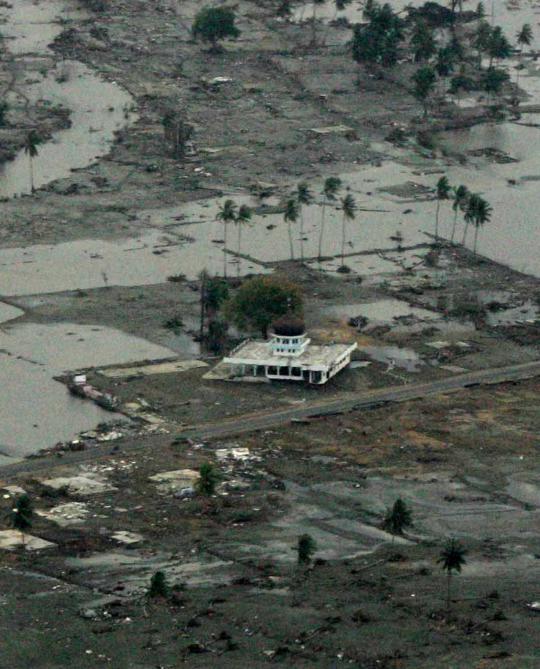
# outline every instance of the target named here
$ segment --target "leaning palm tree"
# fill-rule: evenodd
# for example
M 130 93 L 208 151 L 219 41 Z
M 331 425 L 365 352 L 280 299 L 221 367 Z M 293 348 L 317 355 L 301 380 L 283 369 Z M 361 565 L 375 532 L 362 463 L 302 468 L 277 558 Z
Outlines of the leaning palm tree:
M 321 225 L 319 237 L 318 254 L 318 258 L 321 259 L 325 227 L 325 211 L 327 203 L 334 202 L 342 186 L 342 182 L 340 178 L 336 177 L 328 177 L 324 183 L 322 194 L 324 199 L 322 204 Z
M 32 129 L 28 133 L 25 139 L 24 148 L 24 152 L 29 158 L 31 193 L 35 192 L 33 161 L 33 159 L 39 155 L 38 146 L 41 144 L 42 140 L 36 130 Z
M 237 277 L 241 276 L 240 275 L 241 255 L 241 234 L 243 225 L 247 225 L 252 217 L 252 211 L 249 206 L 244 204 L 245 205 L 241 205 L 236 216 L 235 221 L 237 228 L 238 235 L 237 240 L 237 254 L 238 258 L 237 271 Z
M 454 212 L 454 217 L 452 229 L 451 239 L 451 243 L 454 243 L 457 222 L 457 218 L 459 211 L 465 211 L 467 202 L 469 195 L 469 191 L 467 187 L 463 185 L 458 185 L 460 186 L 452 188 L 452 208 Z
M 436 197 L 437 201 L 435 221 L 435 239 L 438 240 L 439 238 L 439 219 L 440 205 L 441 201 L 449 199 L 449 196 L 451 191 L 451 187 L 447 177 L 443 175 L 438 181 L 436 185 Z
M 357 207 L 354 197 L 350 194 L 348 194 L 341 200 L 342 210 L 342 228 L 341 251 L 341 258 L 342 268 L 345 264 L 344 261 L 346 233 L 346 226 L 347 222 L 355 219 Z
M 223 248 L 224 258 L 223 275 L 225 279 L 227 276 L 227 256 L 228 224 L 235 221 L 237 205 L 232 199 L 226 199 L 217 215 L 217 220 L 223 222 L 224 232 L 224 244 Z
M 313 197 L 307 183 L 303 182 L 298 184 L 296 193 L 300 214 L 300 252 L 301 260 L 304 261 L 304 220 L 303 205 L 308 205 L 312 203 Z
M 287 201 L 285 205 L 285 209 L 283 217 L 288 226 L 288 231 L 290 251 L 291 260 L 294 260 L 294 251 L 292 231 L 292 223 L 294 223 L 298 220 L 299 212 L 299 205 L 297 199 L 294 197 L 290 197 Z
M 465 557 L 466 551 L 462 544 L 453 538 L 448 540 L 437 561 L 441 566 L 441 567 L 447 574 L 447 611 L 450 607 L 451 579 L 453 572 L 460 573 L 463 565 L 466 563 Z
M 477 252 L 477 247 L 478 235 L 480 227 L 490 220 L 492 212 L 492 208 L 486 200 L 479 196 L 477 196 L 474 203 L 472 215 L 473 219 L 472 221 L 475 229 L 473 249 L 475 255 Z

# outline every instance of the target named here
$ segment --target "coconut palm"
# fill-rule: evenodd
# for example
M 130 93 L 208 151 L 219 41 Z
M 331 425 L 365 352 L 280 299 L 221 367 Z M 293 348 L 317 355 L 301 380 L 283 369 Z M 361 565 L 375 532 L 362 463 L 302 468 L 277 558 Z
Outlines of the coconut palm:
M 516 36 L 517 42 L 520 47 L 519 64 L 517 69 L 516 86 L 519 82 L 519 73 L 522 66 L 523 47 L 531 45 L 533 39 L 533 35 L 531 25 L 526 23 L 522 27 L 518 32 Z
M 462 544 L 453 538 L 448 540 L 437 561 L 441 566 L 441 567 L 447 574 L 447 611 L 450 607 L 451 579 L 453 572 L 460 573 L 463 565 L 466 563 L 465 557 L 466 551 Z
M 322 250 L 325 227 L 325 211 L 327 203 L 330 203 L 335 201 L 342 186 L 342 181 L 337 177 L 329 177 L 325 180 L 322 193 L 323 197 L 321 220 L 321 224 L 318 249 L 318 258 L 322 258 Z
M 454 212 L 454 218 L 453 222 L 451 238 L 451 242 L 454 243 L 457 222 L 457 218 L 459 211 L 464 211 L 466 208 L 467 200 L 469 196 L 469 191 L 467 187 L 463 185 L 459 185 L 458 187 L 452 189 L 452 200 L 453 198 L 452 208 Z
M 475 229 L 473 249 L 474 253 L 477 254 L 477 247 L 478 235 L 480 227 L 490 220 L 492 212 L 492 208 L 487 201 L 480 196 L 478 194 L 473 200 L 472 204 L 468 203 L 472 208 L 472 222 Z
M 223 222 L 224 234 L 224 244 L 223 248 L 224 258 L 224 264 L 223 275 L 225 279 L 227 276 L 227 253 L 228 231 L 228 224 L 235 221 L 237 206 L 235 202 L 231 199 L 226 199 L 217 215 L 217 220 Z
M 467 199 L 464 211 L 464 223 L 465 223 L 463 236 L 462 241 L 462 245 L 466 246 L 466 242 L 468 231 L 469 225 L 474 222 L 475 209 L 477 205 L 477 200 L 479 197 L 479 195 L 474 193 L 470 193 Z
M 392 507 L 387 510 L 383 523 L 383 528 L 392 534 L 392 544 L 394 541 L 395 535 L 403 535 L 404 529 L 412 525 L 412 515 L 411 511 L 406 504 L 401 498 L 398 498 Z
M 41 144 L 42 140 L 38 133 L 33 129 L 28 132 L 28 133 L 25 139 L 24 148 L 24 153 L 29 156 L 30 174 L 31 193 L 35 192 L 33 161 L 33 159 L 39 155 L 38 146 Z
M 252 211 L 249 206 L 244 204 L 245 205 L 241 205 L 236 216 L 235 221 L 237 228 L 238 235 L 237 240 L 237 254 L 238 258 L 237 271 L 237 278 L 240 274 L 241 254 L 241 234 L 243 225 L 247 225 L 252 217 Z
M 289 238 L 290 252 L 291 260 L 294 260 L 294 251 L 292 231 L 292 224 L 298 220 L 299 212 L 299 205 L 297 199 L 294 197 L 290 197 L 285 204 L 285 209 L 283 217 L 288 226 L 288 234 Z
M 301 260 L 304 261 L 304 222 L 303 205 L 307 205 L 311 204 L 313 200 L 313 196 L 306 182 L 302 182 L 297 185 L 296 193 L 300 214 L 300 250 Z
M 346 234 L 346 226 L 347 222 L 355 219 L 357 207 L 354 197 L 350 194 L 348 194 L 341 200 L 342 210 L 342 228 L 341 251 L 341 258 L 342 268 L 344 265 L 345 246 Z
M 435 221 L 435 237 L 437 241 L 439 238 L 439 219 L 440 205 L 441 201 L 449 199 L 449 196 L 451 191 L 451 187 L 447 177 L 443 175 L 438 181 L 436 185 L 436 197 L 437 201 Z

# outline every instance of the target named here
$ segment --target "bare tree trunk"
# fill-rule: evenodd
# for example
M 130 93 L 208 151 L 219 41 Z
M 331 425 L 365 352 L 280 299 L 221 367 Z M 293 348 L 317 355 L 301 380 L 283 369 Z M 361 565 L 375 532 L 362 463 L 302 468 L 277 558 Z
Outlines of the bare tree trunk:
M 456 229 L 458 212 L 456 208 L 456 210 L 454 215 L 453 228 L 452 226 L 451 242 L 453 245 L 455 236 Z
M 325 223 L 325 214 L 326 202 L 323 202 L 322 209 L 321 225 L 319 237 L 318 256 L 319 260 L 321 259 L 322 255 L 322 250 L 324 233 Z
M 474 239 L 474 243 L 473 248 L 475 256 L 477 252 L 477 243 L 478 237 L 479 227 L 477 224 L 475 227 Z
M 465 224 L 464 232 L 462 240 L 462 245 L 465 246 L 468 229 L 469 224 L 467 221 Z
M 238 229 L 237 250 L 237 262 L 238 260 L 237 269 L 237 278 L 241 277 L 240 276 L 240 272 L 241 258 L 240 254 L 241 248 L 241 235 L 242 225 L 239 221 L 238 225 Z
M 303 263 L 304 259 L 304 217 L 303 212 L 301 209 L 300 216 L 300 254 L 301 260 Z
M 200 276 L 201 281 L 200 296 L 200 331 L 199 331 L 201 346 L 203 341 L 204 335 L 204 318 L 205 312 L 206 290 L 206 273 L 203 269 Z
M 448 571 L 447 576 L 447 599 L 446 606 L 448 612 L 450 609 L 450 603 L 451 583 L 451 571 Z
M 341 251 L 342 267 L 344 264 L 345 241 L 346 231 L 346 217 L 344 214 L 342 221 L 342 236 L 341 247 Z
M 33 159 L 31 155 L 29 155 L 29 159 L 30 177 L 31 192 L 33 193 L 35 192 L 34 173 Z
M 228 226 L 227 222 L 224 222 L 224 248 L 223 246 L 224 261 L 223 274 L 224 278 L 227 278 L 227 240 Z
M 436 217 L 435 224 L 436 222 L 435 229 L 435 237 L 437 241 L 439 238 L 439 217 L 440 205 L 440 201 L 438 198 L 437 202 L 436 213 Z

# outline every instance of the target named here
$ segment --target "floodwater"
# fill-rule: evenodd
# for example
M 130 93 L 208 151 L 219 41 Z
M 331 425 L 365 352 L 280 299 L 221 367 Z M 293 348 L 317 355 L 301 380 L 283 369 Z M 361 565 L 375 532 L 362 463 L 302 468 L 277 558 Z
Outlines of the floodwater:
M 386 299 L 373 302 L 346 304 L 329 307 L 326 311 L 327 314 L 345 318 L 362 316 L 368 319 L 368 325 L 374 325 L 391 324 L 397 319 L 410 318 L 415 321 L 421 321 L 432 320 L 440 318 L 440 314 L 421 308 L 413 307 L 404 301 L 395 299 Z
M 83 64 L 75 61 L 62 61 L 44 74 L 41 70 L 42 62 L 37 64 L 31 76 L 37 82 L 25 87 L 25 94 L 31 104 L 45 99 L 53 106 L 60 105 L 71 110 L 71 127 L 54 134 L 53 138 L 38 148 L 39 154 L 33 160 L 34 184 L 38 188 L 58 179 L 70 176 L 71 171 L 87 166 L 108 153 L 116 132 L 135 121 L 136 115 L 131 112 L 133 100 L 127 92 L 113 82 L 106 81 Z M 59 0 L 36 4 L 30 0 L 17 0 L 14 6 L 3 10 L 3 14 L 7 21 L 2 26 L 2 33 L 8 37 L 7 43 L 11 54 L 52 57 L 53 53 L 47 46 L 64 28 L 57 20 L 70 17 L 67 5 Z M 0 167 L 0 197 L 10 197 L 31 192 L 30 162 L 28 157 L 22 150 L 14 160 Z
M 368 355 L 371 359 L 388 365 L 388 372 L 392 371 L 395 367 L 402 369 L 408 372 L 418 372 L 421 365 L 423 364 L 418 353 L 411 349 L 392 346 L 360 346 L 358 350 Z
M 53 445 L 57 442 L 74 438 L 79 432 L 93 428 L 99 423 L 120 417 L 101 409 L 91 402 L 72 397 L 65 386 L 52 378 L 65 372 L 97 366 L 134 362 L 143 359 L 162 359 L 172 357 L 175 352 L 110 328 L 66 323 L 47 325 L 23 323 L 3 326 L 0 330 L 0 386 L 3 390 L 0 396 L 0 455 L 21 457 Z

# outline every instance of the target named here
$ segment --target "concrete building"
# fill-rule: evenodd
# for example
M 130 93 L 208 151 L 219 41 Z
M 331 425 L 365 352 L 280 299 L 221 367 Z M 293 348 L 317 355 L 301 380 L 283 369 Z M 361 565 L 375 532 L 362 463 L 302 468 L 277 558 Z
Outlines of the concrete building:
M 324 384 L 331 378 L 350 363 L 352 352 L 357 348 L 356 344 L 313 345 L 306 335 L 304 325 L 300 320 L 284 319 L 274 324 L 271 337 L 268 342 L 248 340 L 242 343 L 222 361 L 231 366 L 234 373 L 239 376 L 265 377 L 274 380 L 303 381 L 313 384 Z

